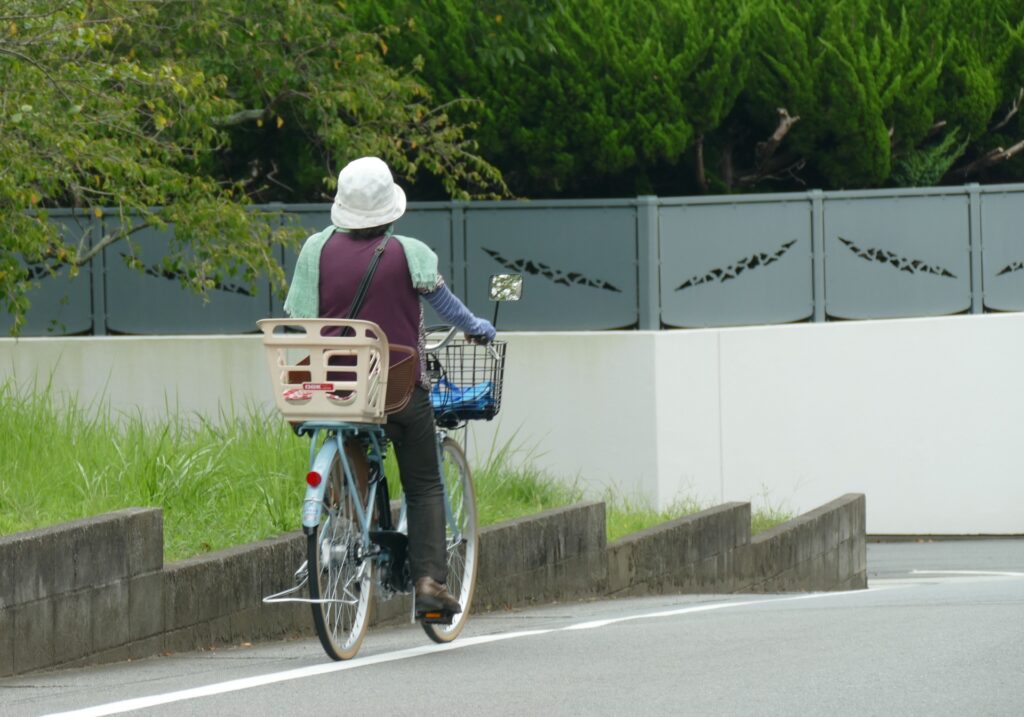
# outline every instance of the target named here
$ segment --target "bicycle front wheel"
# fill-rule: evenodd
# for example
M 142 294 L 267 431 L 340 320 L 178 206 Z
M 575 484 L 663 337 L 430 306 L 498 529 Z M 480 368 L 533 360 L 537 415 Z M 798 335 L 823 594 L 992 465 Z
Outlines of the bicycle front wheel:
M 460 603 L 462 612 L 454 616 L 451 624 L 421 623 L 427 635 L 435 642 L 443 643 L 452 641 L 459 635 L 467 622 L 474 594 L 478 565 L 479 538 L 476 500 L 471 475 L 464 453 L 458 444 L 450 438 L 445 438 L 442 445 L 441 475 L 445 487 L 447 522 L 446 536 L 447 558 L 447 584 L 450 592 Z
M 374 574 L 374 561 L 368 554 L 353 502 L 361 498 L 352 494 L 345 479 L 341 462 L 336 455 L 328 475 L 321 521 L 315 533 L 308 536 L 307 545 L 310 595 L 315 629 L 325 652 L 334 660 L 349 660 L 358 652 L 369 624 Z

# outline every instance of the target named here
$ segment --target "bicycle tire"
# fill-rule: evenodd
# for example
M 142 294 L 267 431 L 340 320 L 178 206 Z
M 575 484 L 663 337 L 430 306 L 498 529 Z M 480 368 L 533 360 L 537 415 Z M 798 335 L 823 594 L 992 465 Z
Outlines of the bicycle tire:
M 310 599 L 327 601 L 311 603 L 315 629 L 324 651 L 334 660 L 346 660 L 356 656 L 369 626 L 375 573 L 375 561 L 368 557 L 352 502 L 352 496 L 347 484 L 339 457 L 335 456 L 328 474 L 321 521 L 315 532 L 307 537 L 307 553 Z
M 447 584 L 450 592 L 459 602 L 463 612 L 454 616 L 451 625 L 420 622 L 429 639 L 439 643 L 451 642 L 460 634 L 468 620 L 474 594 L 479 561 L 479 528 L 475 492 L 469 467 L 461 447 L 452 438 L 445 438 L 442 444 L 442 458 L 441 473 L 446 495 L 455 524 L 455 530 L 450 522 L 446 522 Z

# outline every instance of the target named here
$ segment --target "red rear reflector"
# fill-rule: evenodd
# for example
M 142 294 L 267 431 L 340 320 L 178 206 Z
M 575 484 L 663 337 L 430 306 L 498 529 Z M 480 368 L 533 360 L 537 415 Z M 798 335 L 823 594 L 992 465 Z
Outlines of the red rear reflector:
M 306 477 L 306 481 L 311 487 L 315 488 L 319 486 L 322 480 L 322 476 L 318 472 L 314 471 L 310 471 Z

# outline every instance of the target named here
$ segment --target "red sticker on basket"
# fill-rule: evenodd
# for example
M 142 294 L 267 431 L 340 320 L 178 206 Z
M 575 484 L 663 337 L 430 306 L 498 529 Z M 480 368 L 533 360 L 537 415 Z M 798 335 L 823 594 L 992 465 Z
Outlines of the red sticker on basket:
M 334 387 L 333 383 L 303 383 L 301 387 L 305 390 L 316 391 L 333 391 Z

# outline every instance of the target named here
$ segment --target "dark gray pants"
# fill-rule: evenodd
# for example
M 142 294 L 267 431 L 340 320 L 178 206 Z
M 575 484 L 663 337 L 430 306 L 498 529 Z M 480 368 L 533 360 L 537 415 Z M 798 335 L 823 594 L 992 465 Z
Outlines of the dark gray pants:
M 407 506 L 410 564 L 413 581 L 427 575 L 443 584 L 447 579 L 447 566 L 444 494 L 439 472 L 435 423 L 428 393 L 423 387 L 416 387 L 406 408 L 390 416 L 385 426 L 385 430 L 394 447 Z

